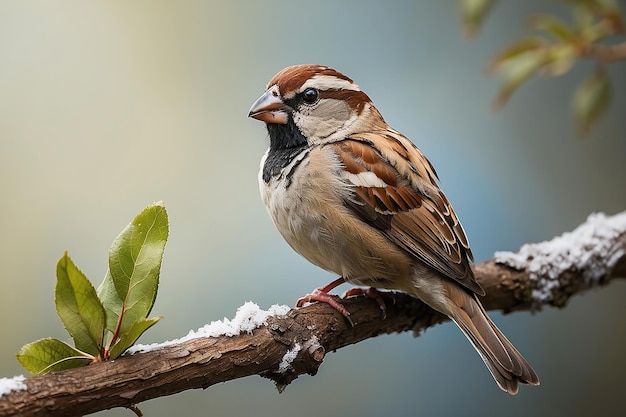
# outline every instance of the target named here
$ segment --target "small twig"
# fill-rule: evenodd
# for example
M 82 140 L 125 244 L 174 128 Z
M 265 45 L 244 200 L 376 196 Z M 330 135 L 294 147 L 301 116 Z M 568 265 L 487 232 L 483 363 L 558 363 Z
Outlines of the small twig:
M 581 53 L 581 58 L 594 59 L 606 63 L 610 63 L 626 59 L 626 41 L 612 45 L 599 45 L 595 44 L 591 45 Z
M 132 404 L 126 407 L 127 408 L 133 412 L 137 417 L 143 417 L 143 412 L 134 404 Z

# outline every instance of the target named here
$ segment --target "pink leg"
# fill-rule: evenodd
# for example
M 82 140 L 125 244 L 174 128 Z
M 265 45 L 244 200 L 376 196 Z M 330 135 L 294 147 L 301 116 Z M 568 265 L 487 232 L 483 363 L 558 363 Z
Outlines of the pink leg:
M 317 288 L 311 293 L 299 298 L 296 303 L 296 307 L 301 307 L 306 303 L 315 301 L 328 304 L 336 310 L 339 311 L 353 326 L 353 321 L 349 318 L 350 314 L 346 308 L 339 304 L 340 296 L 328 294 L 328 292 L 345 282 L 344 278 L 341 277 L 324 286 Z
M 395 298 L 392 292 L 383 292 L 379 291 L 375 288 L 371 287 L 365 289 L 359 287 L 355 287 L 348 290 L 343 294 L 343 298 L 347 298 L 349 297 L 363 295 L 374 300 L 378 303 L 379 307 L 382 311 L 383 319 L 386 318 L 386 304 L 385 299 L 391 299 L 393 304 L 395 302 Z

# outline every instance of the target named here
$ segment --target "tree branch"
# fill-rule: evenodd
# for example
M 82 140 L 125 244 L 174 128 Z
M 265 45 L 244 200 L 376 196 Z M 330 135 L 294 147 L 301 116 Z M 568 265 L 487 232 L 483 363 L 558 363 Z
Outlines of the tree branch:
M 252 375 L 259 375 L 273 380 L 280 391 L 301 374 L 315 375 L 326 353 L 383 334 L 412 331 L 416 334 L 448 319 L 412 297 L 397 292 L 394 304 L 388 306 L 387 316 L 384 320 L 376 303 L 364 297 L 355 297 L 344 301 L 356 326 L 351 327 L 341 315 L 327 305 L 315 304 L 303 308 L 290 310 L 285 316 L 269 316 L 264 324 L 250 332 L 234 336 L 202 337 L 167 345 L 147 352 L 124 356 L 114 361 L 98 363 L 82 368 L 34 376 L 24 380 L 25 388 L 13 391 L 0 397 L 0 416 L 58 416 L 81 415 L 115 407 L 131 407 L 140 402 L 190 389 L 205 388 L 217 383 Z M 606 285 L 613 279 L 626 277 L 626 211 L 615 216 L 593 215 L 574 231 L 544 243 L 524 246 L 518 253 L 497 253 L 494 259 L 475 265 L 476 278 L 488 293 L 482 300 L 487 309 L 509 312 L 523 310 L 538 310 L 547 305 L 563 307 L 571 296 L 597 286 Z
M 602 45 L 594 44 L 590 45 L 587 49 L 582 52 L 582 57 L 591 59 L 595 59 L 602 62 L 610 63 L 626 59 L 626 41 L 612 45 Z

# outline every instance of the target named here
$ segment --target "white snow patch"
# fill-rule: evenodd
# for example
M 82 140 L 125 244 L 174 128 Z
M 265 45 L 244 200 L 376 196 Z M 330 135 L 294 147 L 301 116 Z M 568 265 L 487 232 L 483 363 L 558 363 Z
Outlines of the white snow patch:
M 10 378 L 5 378 L 7 377 L 0 378 L 0 397 L 1 397 L 14 391 L 26 390 L 28 388 L 24 382 L 26 378 L 22 375 L 21 375 Z
M 278 370 L 280 373 L 284 373 L 290 369 L 291 369 L 291 365 L 296 358 L 301 349 L 301 344 L 296 343 L 293 348 L 287 351 L 281 360 Z
M 126 354 L 133 354 L 142 352 L 146 352 L 198 338 L 206 337 L 233 336 L 243 333 L 251 333 L 254 329 L 267 324 L 267 318 L 271 316 L 278 316 L 287 314 L 291 307 L 284 305 L 272 305 L 267 311 L 261 310 L 257 304 L 249 301 L 238 308 L 234 318 L 230 320 L 226 318 L 207 324 L 195 331 L 191 330 L 187 335 L 181 338 L 163 342 L 146 345 L 139 344 L 131 347 L 126 352 Z
M 549 241 L 523 245 L 517 253 L 500 251 L 494 254 L 496 263 L 504 264 L 518 270 L 527 270 L 531 279 L 537 282 L 532 294 L 534 300 L 539 303 L 543 303 L 552 299 L 552 290 L 560 286 L 559 277 L 565 271 L 575 269 L 582 272 L 585 279 L 589 284 L 595 284 L 613 268 L 616 262 L 626 254 L 626 247 L 616 244 L 616 239 L 621 235 L 626 233 L 626 211 L 612 216 L 607 216 L 602 213 L 594 213 L 589 216 L 586 221 L 571 232 L 567 232 Z

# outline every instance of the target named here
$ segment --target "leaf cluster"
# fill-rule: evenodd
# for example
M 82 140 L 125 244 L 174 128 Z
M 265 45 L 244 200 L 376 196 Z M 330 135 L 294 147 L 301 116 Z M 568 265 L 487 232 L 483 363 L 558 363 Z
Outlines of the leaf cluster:
M 589 76 L 580 83 L 574 92 L 571 102 L 572 112 L 580 130 L 585 134 L 609 106 L 611 98 L 611 86 L 606 66 L 610 62 L 626 59 L 626 40 L 616 44 L 615 39 L 626 35 L 626 23 L 619 8 L 617 0 L 560 0 L 572 9 L 572 19 L 567 22 L 551 14 L 537 14 L 531 17 L 529 24 L 532 34 L 510 45 L 496 55 L 490 67 L 491 72 L 499 75 L 502 79 L 501 87 L 494 101 L 494 108 L 498 109 L 502 107 L 519 87 L 536 75 L 551 76 L 559 76 L 569 71 L 578 60 L 591 59 L 597 62 L 596 67 Z M 475 35 L 496 2 L 492 0 L 460 0 L 459 4 L 465 33 L 469 36 Z
M 85 275 L 75 264 L 66 252 L 58 262 L 56 270 L 55 304 L 58 315 L 74 342 L 74 346 L 54 338 L 46 338 L 24 345 L 17 354 L 18 361 L 29 371 L 36 374 L 84 366 L 94 362 L 112 360 L 118 357 L 136 341 L 146 330 L 159 321 L 161 317 L 148 318 L 157 294 L 162 257 L 169 231 L 167 213 L 162 203 L 155 203 L 142 211 L 115 239 L 109 251 L 109 269 L 97 291 Z

